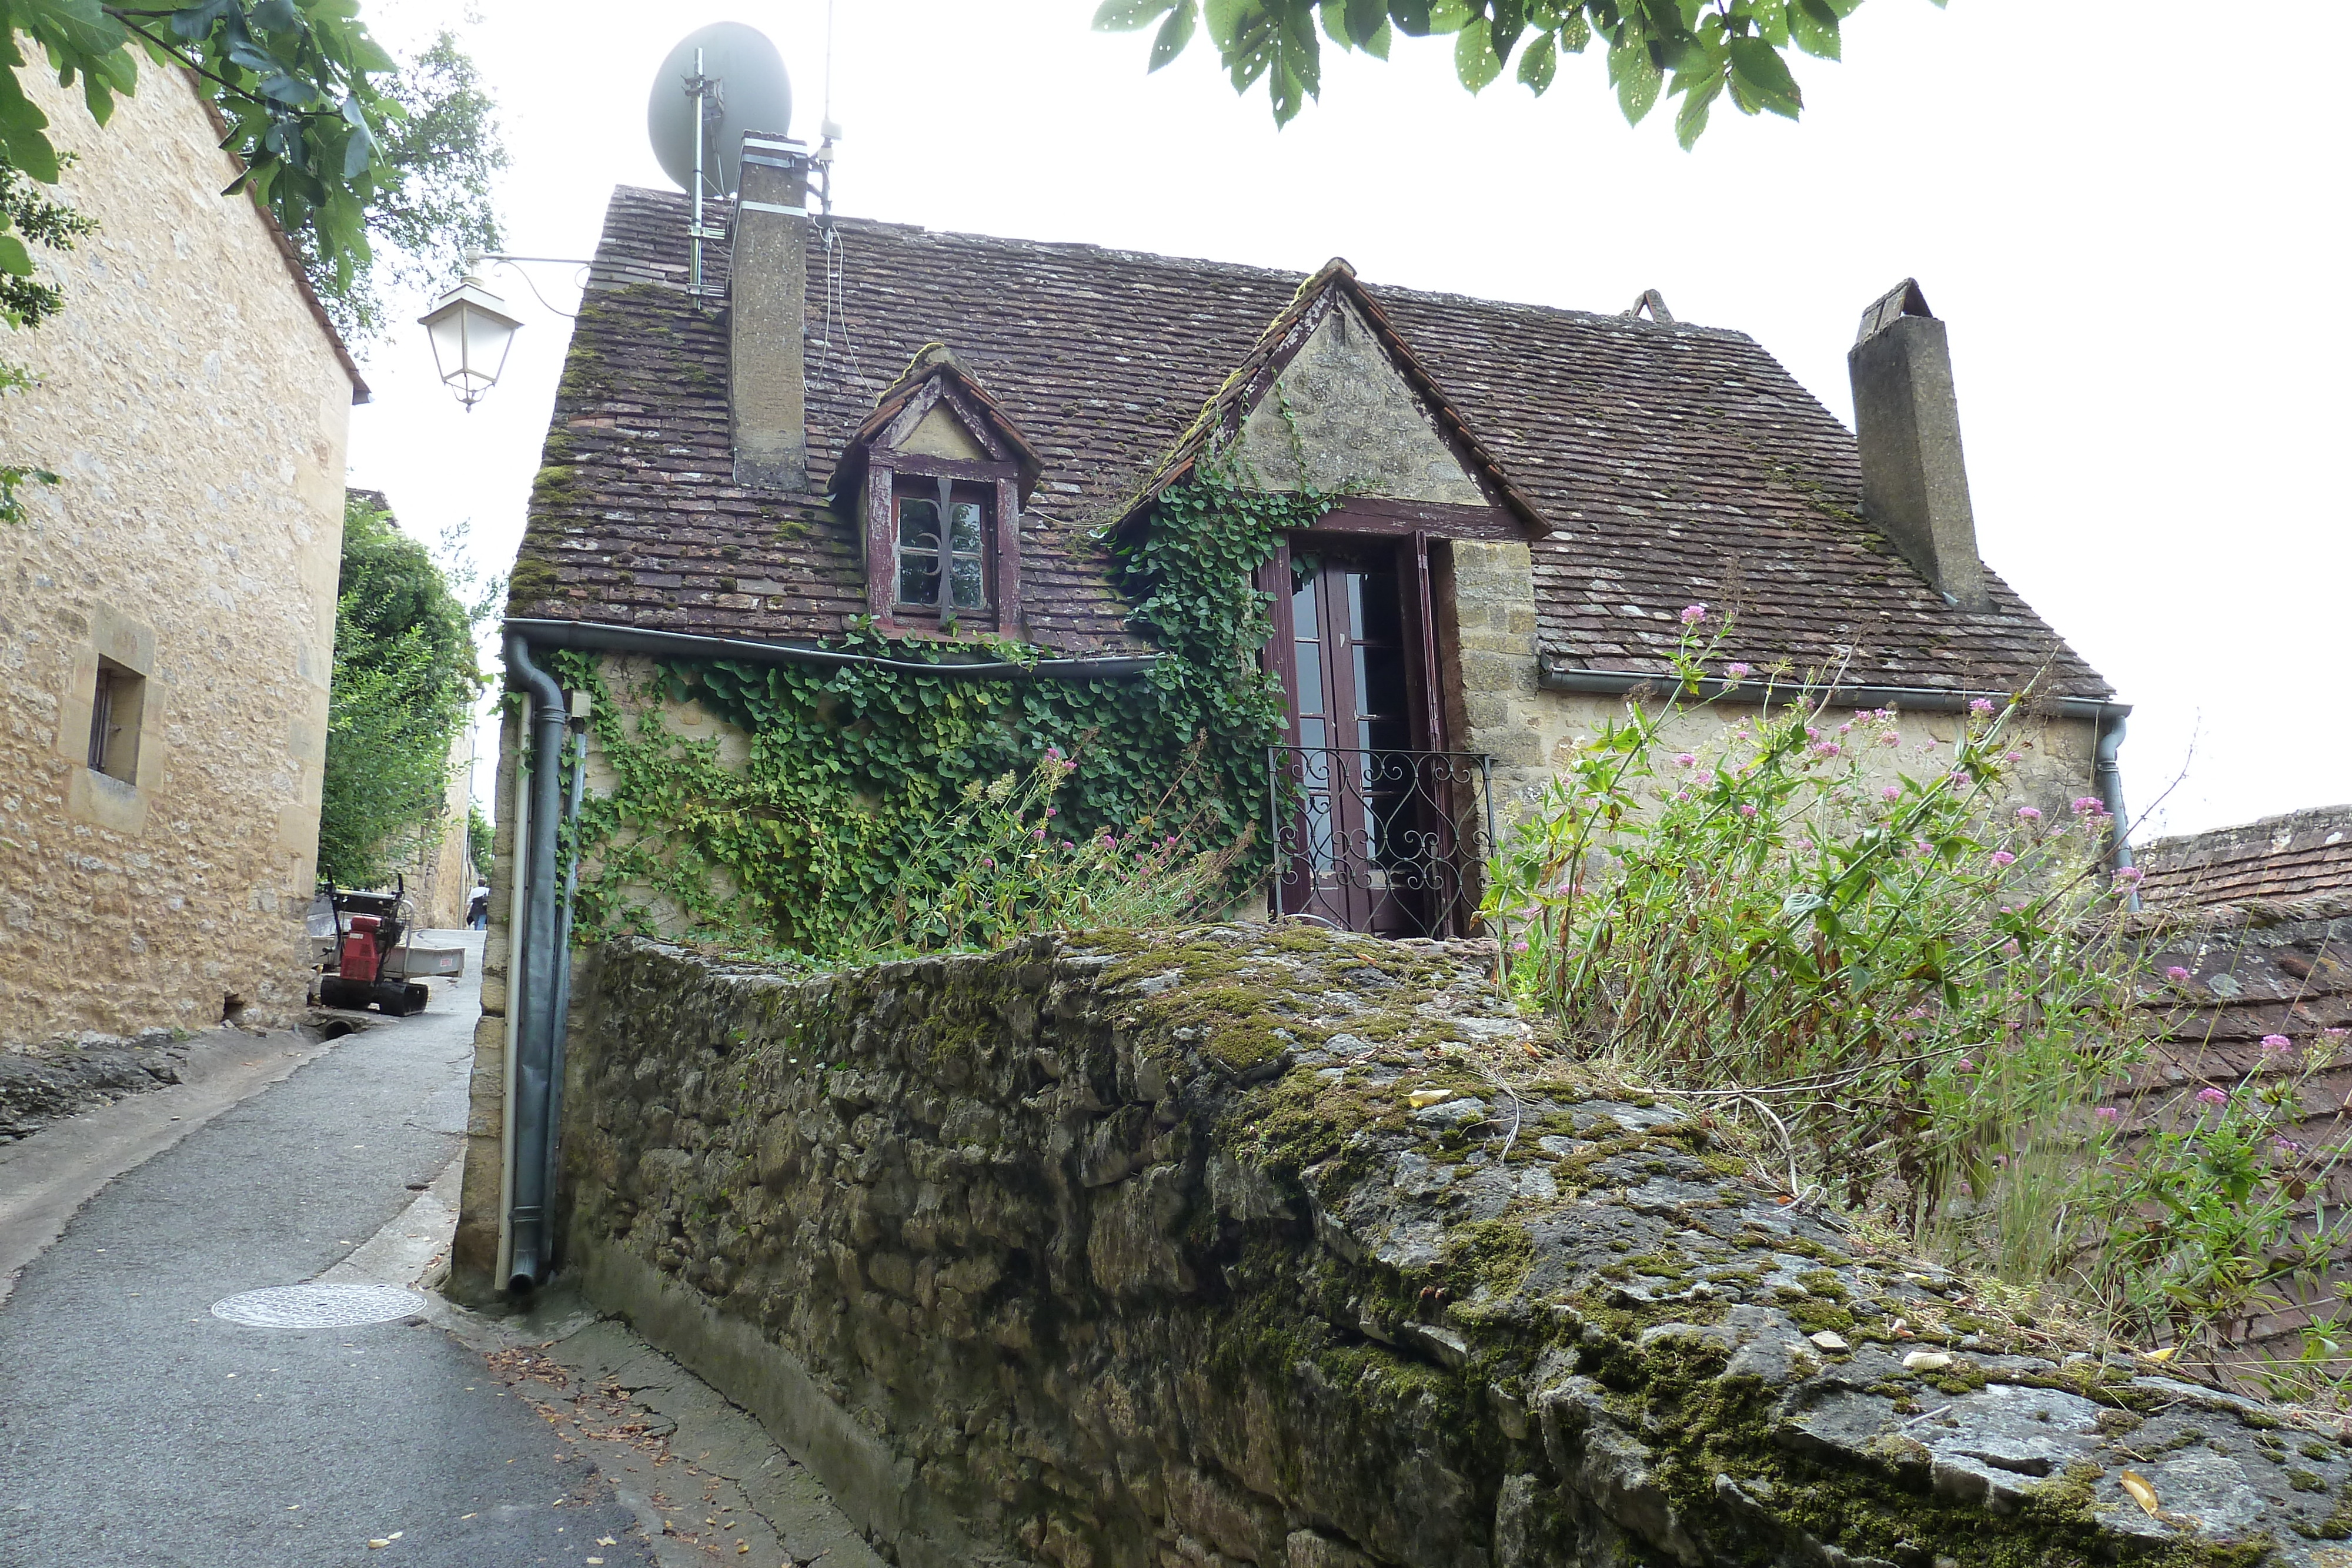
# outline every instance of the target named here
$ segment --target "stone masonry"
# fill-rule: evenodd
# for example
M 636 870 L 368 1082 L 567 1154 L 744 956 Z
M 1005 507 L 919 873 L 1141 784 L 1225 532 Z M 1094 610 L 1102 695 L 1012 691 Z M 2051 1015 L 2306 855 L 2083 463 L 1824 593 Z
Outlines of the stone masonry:
M 1454 747 L 1495 757 L 1495 798 L 1505 825 L 1539 800 L 1545 783 L 1566 766 L 1580 737 L 1596 735 L 1610 719 L 1623 721 L 1627 698 L 1544 690 L 1538 685 L 1538 610 L 1530 547 L 1523 543 L 1455 539 L 1433 551 L 1433 585 L 1448 733 Z M 2013 733 L 2022 758 L 2015 776 L 2015 800 L 2058 813 L 2074 798 L 2095 791 L 2093 722 L 2032 715 Z M 1664 732 L 1668 749 L 1707 754 L 1734 726 L 1754 720 L 1758 706 L 1725 699 L 1687 716 Z M 1964 724 L 1960 714 L 1906 713 L 1902 727 L 1914 737 L 1930 737 L 1948 747 Z M 1890 782 L 1903 766 L 1919 771 L 1919 758 L 1880 751 L 1864 758 L 1864 772 L 1875 781 Z M 1671 677 L 1661 677 L 1654 703 L 1670 694 Z
M 2341 1565 L 2352 1533 L 2352 1455 L 2335 1423 L 2165 1376 L 2116 1353 L 2090 1354 L 1989 1310 L 1947 1272 L 1884 1252 L 1751 1185 L 1703 1117 L 1570 1066 L 1498 998 L 1483 949 L 1228 925 L 1154 935 L 1034 940 L 1003 952 L 796 977 L 633 941 L 601 948 L 583 979 L 565 1095 L 569 1260 L 592 1294 L 759 1415 L 892 1559 L 903 1564 L 1052 1563 L 1069 1568 L 1500 1568 L 1572 1563 L 1803 1563 L 1832 1568 L 2016 1568 L 2042 1563 Z
M 34 248 L 66 296 L 65 310 L 34 332 L 9 334 L 5 354 L 39 374 L 39 385 L 0 401 L 0 455 L 61 474 L 58 487 L 28 486 L 26 521 L 7 530 L 0 602 L 0 1049 L 99 1031 L 287 1021 L 305 1001 L 303 915 L 311 893 L 338 572 L 347 423 L 358 382 L 268 222 L 247 196 L 219 194 L 236 173 L 201 101 L 181 72 L 150 68 L 105 128 L 95 128 L 79 98 L 26 73 L 24 84 L 76 162 L 59 193 L 102 226 L 62 257 Z M 86 766 L 100 668 L 122 681 L 114 714 L 127 749 L 107 772 Z

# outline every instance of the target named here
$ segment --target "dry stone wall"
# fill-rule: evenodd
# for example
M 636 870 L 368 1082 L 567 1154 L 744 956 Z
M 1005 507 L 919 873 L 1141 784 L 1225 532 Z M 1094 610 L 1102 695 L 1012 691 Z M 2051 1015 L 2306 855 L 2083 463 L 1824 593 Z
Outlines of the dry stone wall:
M 1747 1184 L 1702 1118 L 1578 1075 L 1497 998 L 1479 948 L 1232 926 L 1024 945 L 1004 952 L 796 978 L 633 941 L 602 948 L 583 976 L 566 1089 L 567 1260 L 593 1293 L 759 1414 L 899 1563 L 1054 1563 L 1071 1568 L 1511 1568 L 1570 1563 L 2007 1568 L 2050 1563 L 2340 1564 L 2352 1560 L 2352 1458 L 2331 1425 L 2060 1346 L 1981 1312 L 1953 1277 L 1885 1254 Z

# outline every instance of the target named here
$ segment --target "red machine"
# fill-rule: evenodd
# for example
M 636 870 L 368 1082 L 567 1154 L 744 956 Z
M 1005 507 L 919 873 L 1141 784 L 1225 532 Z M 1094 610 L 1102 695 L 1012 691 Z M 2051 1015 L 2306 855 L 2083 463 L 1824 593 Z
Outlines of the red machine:
M 335 972 L 321 976 L 319 988 L 320 1000 L 328 1007 L 364 1009 L 373 1005 L 390 1016 L 400 1017 L 425 1010 L 430 996 L 425 985 L 385 976 L 386 960 L 409 928 L 404 882 L 393 894 L 345 892 L 328 884 L 325 890 L 335 916 L 337 933 L 333 955 Z

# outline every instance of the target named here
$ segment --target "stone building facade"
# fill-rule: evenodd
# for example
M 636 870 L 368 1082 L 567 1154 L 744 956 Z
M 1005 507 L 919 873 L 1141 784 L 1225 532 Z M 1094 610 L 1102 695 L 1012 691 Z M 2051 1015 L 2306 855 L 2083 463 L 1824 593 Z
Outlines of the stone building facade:
M 100 226 L 68 255 L 42 256 L 67 304 L 37 331 L 11 335 L 4 352 L 38 373 L 39 385 L 0 402 L 0 451 L 60 474 L 58 486 L 28 488 L 26 521 L 8 531 L 0 578 L 0 663 L 5 665 L 5 722 L 0 734 L 0 1044 L 24 1046 L 80 1032 L 286 1021 L 305 1001 L 303 916 L 311 891 L 331 673 L 349 410 L 367 391 L 277 228 L 247 196 L 219 193 L 237 174 L 202 99 L 180 73 L 150 69 L 104 129 L 94 126 L 76 94 L 24 78 L 60 146 L 78 153 L 59 193 Z
M 1209 471 L 1266 492 L 1313 488 L 1333 503 L 1309 525 L 1286 529 L 1257 579 L 1276 627 L 1264 658 L 1286 695 L 1289 731 L 1267 767 L 1292 769 L 1302 805 L 1276 837 L 1273 911 L 1381 935 L 1459 936 L 1475 900 L 1487 787 L 1500 819 L 1526 810 L 1575 745 L 1673 672 L 1686 605 L 1709 606 L 1717 705 L 1686 721 L 1693 750 L 1756 693 L 1720 690 L 1736 663 L 1821 681 L 1836 703 L 1901 709 L 1907 739 L 1949 741 L 1974 698 L 2026 698 L 2018 789 L 2048 811 L 2092 792 L 2121 804 L 2114 761 L 2126 709 L 2105 681 L 1976 556 L 1944 327 L 1908 282 L 1868 307 L 1851 358 L 1864 432 L 1849 432 L 1748 336 L 1675 321 L 1654 294 L 1615 316 L 1368 286 L 1340 259 L 1310 275 L 812 215 L 797 143 L 751 136 L 729 244 L 692 252 L 684 195 L 622 188 L 612 199 L 559 394 L 509 596 L 509 672 L 519 690 L 558 648 L 594 654 L 610 670 L 644 656 L 778 664 L 856 660 L 847 640 L 877 632 L 969 663 L 1001 658 L 1003 638 L 1040 653 L 1035 680 L 1120 679 L 1161 652 L 1133 625 L 1113 552 L 1152 529 L 1170 488 Z M 551 758 L 576 694 L 547 686 L 501 736 L 499 846 L 457 1279 L 478 1291 L 508 1279 L 515 1214 L 549 1241 L 548 1216 L 517 1175 L 517 1094 L 544 1095 L 560 1069 L 561 1002 L 509 982 L 547 935 L 507 941 L 530 880 L 512 782 L 526 751 Z M 753 741 L 716 715 L 665 699 L 660 722 L 740 758 Z M 1420 883 L 1392 847 L 1418 840 L 1448 865 Z M 605 765 L 590 737 L 585 782 L 596 791 Z M 1371 770 L 1402 768 L 1407 784 L 1374 784 Z

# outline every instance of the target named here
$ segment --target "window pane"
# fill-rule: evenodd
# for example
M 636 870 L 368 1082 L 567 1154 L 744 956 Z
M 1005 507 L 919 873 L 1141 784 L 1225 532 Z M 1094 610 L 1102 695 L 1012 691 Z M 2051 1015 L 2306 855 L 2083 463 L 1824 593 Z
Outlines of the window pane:
M 976 502 L 957 501 L 950 507 L 952 533 L 950 547 L 955 552 L 978 554 L 982 549 L 982 507 Z
M 953 607 L 959 609 L 978 609 L 984 603 L 982 564 L 976 557 L 958 555 L 953 557 L 950 576 Z
M 898 538 L 901 545 L 914 545 L 936 549 L 939 527 L 937 504 L 932 500 L 903 497 L 898 503 Z
M 912 604 L 935 604 L 938 601 L 938 568 L 936 557 L 925 552 L 907 551 L 902 553 L 899 564 L 898 601 Z

